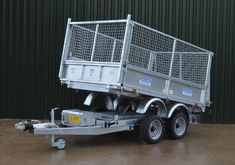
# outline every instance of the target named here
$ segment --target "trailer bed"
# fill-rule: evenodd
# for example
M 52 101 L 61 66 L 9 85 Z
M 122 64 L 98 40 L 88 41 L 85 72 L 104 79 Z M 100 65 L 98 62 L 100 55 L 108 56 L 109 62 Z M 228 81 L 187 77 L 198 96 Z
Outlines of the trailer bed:
M 68 21 L 59 75 L 62 84 L 66 84 L 69 88 L 92 91 L 113 93 L 115 94 L 133 96 L 144 95 L 166 99 L 191 105 L 196 105 L 203 108 L 210 105 L 210 69 L 213 53 L 209 51 L 163 33 L 131 20 L 129 15 L 127 19 L 119 20 L 92 21 L 78 22 L 71 22 L 71 18 Z

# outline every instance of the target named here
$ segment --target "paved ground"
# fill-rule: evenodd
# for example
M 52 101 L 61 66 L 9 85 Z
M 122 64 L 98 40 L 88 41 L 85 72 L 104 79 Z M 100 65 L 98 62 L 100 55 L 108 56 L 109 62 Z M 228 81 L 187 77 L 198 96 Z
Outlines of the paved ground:
M 171 140 L 165 137 L 160 143 L 152 145 L 147 145 L 140 143 L 133 133 L 125 132 L 112 134 L 101 136 L 88 136 L 80 137 L 76 136 L 66 137 L 69 143 L 66 150 L 60 151 L 50 147 L 49 143 L 50 139 L 39 136 L 35 136 L 31 134 L 20 132 L 13 127 L 14 123 L 18 122 L 18 120 L 5 120 L 0 120 L 0 165 L 23 165 L 27 164 L 38 165 L 48 164 L 53 165 L 60 165 L 64 164 L 68 165 L 72 164 L 81 165 L 98 165 L 96 164 L 105 165 L 120 165 L 131 164 L 135 165 L 139 164 L 144 165 L 150 164 L 179 165 L 230 165 L 235 164 L 235 125 L 210 125 L 206 124 L 194 125 L 190 125 L 188 134 L 183 140 Z

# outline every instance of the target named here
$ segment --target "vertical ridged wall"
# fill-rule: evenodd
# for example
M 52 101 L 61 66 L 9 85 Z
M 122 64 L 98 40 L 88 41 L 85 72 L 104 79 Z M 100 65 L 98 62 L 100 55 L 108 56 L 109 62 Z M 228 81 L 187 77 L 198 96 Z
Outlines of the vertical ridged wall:
M 84 93 L 75 93 L 75 91 L 61 86 L 57 77 L 63 44 L 64 34 L 68 16 L 77 21 L 84 20 L 109 19 L 125 18 L 129 12 L 132 16 L 132 19 L 136 21 L 161 31 L 192 43 L 204 48 L 215 52 L 212 66 L 211 89 L 211 95 L 212 105 L 203 116 L 203 121 L 211 123 L 235 123 L 235 111 L 234 107 L 235 97 L 235 86 L 232 85 L 235 80 L 235 2 L 234 0 L 1 0 L 0 3 L 0 108 L 0 118 L 47 118 L 49 109 L 56 106 L 69 107 L 74 107 L 82 103 L 79 100 Z

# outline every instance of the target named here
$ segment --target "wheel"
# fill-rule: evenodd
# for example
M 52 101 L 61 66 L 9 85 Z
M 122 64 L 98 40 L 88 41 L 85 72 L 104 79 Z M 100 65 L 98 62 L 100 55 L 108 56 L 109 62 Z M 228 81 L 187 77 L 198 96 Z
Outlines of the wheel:
M 55 145 L 56 143 L 55 147 L 59 150 L 61 150 L 65 149 L 65 148 L 67 144 L 66 140 L 64 138 L 60 137 L 59 137 L 55 139 Z
M 188 125 L 188 121 L 189 122 L 187 117 L 186 116 L 183 112 L 179 112 L 175 114 L 171 117 L 171 118 L 167 120 L 166 125 L 166 133 L 169 138 L 176 139 L 180 139 L 184 137 L 187 132 Z
M 159 142 L 162 137 L 163 133 L 163 123 L 161 118 L 155 115 L 149 115 L 145 117 L 143 117 L 145 118 L 141 121 L 139 129 L 140 137 L 145 143 L 150 144 L 156 143 Z

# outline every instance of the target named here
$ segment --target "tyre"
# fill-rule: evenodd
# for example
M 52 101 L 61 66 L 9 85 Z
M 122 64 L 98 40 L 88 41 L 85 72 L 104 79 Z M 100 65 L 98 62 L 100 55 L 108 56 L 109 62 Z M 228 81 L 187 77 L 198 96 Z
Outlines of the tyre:
M 56 147 L 55 145 L 56 149 L 61 150 L 65 149 L 65 148 L 67 144 L 66 140 L 64 138 L 60 137 L 59 137 L 55 139 Z
M 166 125 L 166 133 L 169 138 L 174 139 L 180 139 L 184 137 L 187 132 L 188 124 L 189 123 L 188 119 L 184 113 L 183 112 L 179 112 L 175 114 L 174 113 L 172 117 L 167 120 Z
M 149 115 L 145 117 L 144 118 L 141 122 L 139 128 L 139 132 L 141 140 L 148 144 L 151 144 L 159 142 L 161 140 L 163 133 L 163 123 L 161 118 L 155 115 Z

